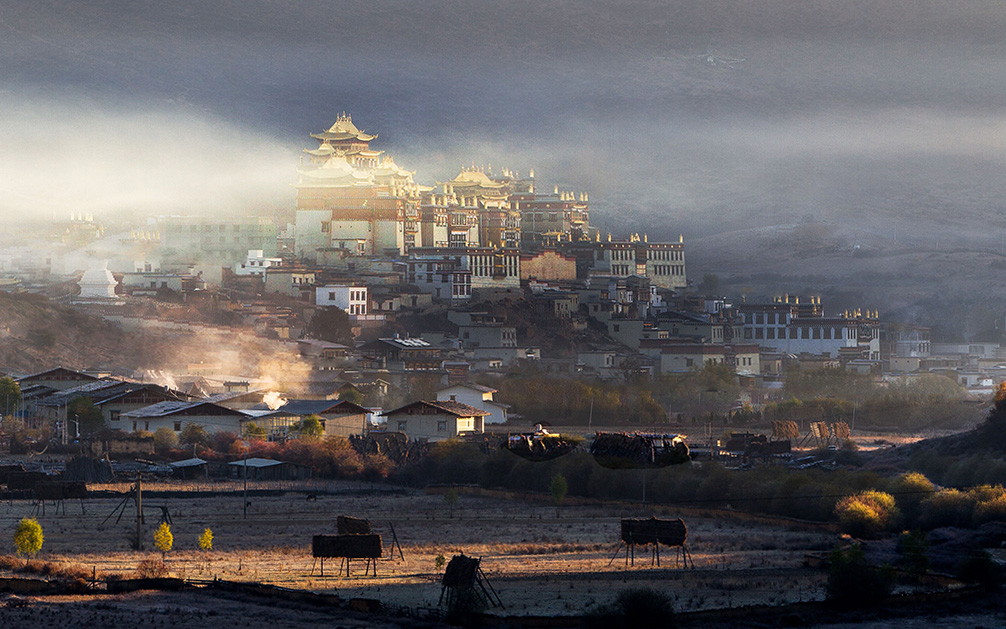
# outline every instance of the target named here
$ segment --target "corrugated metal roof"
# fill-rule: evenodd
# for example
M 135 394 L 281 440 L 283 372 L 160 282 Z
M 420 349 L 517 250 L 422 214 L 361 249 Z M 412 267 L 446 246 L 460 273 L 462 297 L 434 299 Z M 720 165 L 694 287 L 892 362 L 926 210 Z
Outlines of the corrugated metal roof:
M 281 463 L 283 462 L 270 459 L 260 458 L 251 458 L 242 460 L 230 462 L 229 465 L 242 467 L 246 466 L 250 468 L 261 468 L 270 467 L 283 464 Z

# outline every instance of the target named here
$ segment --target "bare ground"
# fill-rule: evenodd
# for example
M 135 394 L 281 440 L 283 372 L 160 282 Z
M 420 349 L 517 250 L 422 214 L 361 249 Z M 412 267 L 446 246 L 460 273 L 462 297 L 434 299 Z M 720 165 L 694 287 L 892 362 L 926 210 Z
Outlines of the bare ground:
M 508 613 L 535 615 L 578 614 L 596 604 L 608 603 L 620 589 L 647 586 L 669 591 L 680 611 L 765 603 L 776 604 L 823 598 L 824 573 L 802 567 L 806 552 L 827 549 L 835 542 L 833 533 L 782 529 L 773 525 L 708 518 L 686 517 L 694 571 L 675 567 L 674 551 L 663 550 L 660 567 L 652 565 L 647 550 L 637 550 L 634 565 L 626 565 L 624 551 L 613 561 L 621 517 L 650 515 L 654 511 L 617 505 L 564 507 L 558 515 L 552 505 L 497 498 L 462 495 L 452 517 L 442 496 L 402 490 L 389 491 L 359 483 L 331 483 L 316 501 L 307 501 L 302 493 L 258 496 L 252 488 L 248 518 L 243 518 L 240 486 L 223 486 L 235 493 L 211 495 L 184 491 L 195 487 L 181 484 L 145 485 L 146 553 L 131 551 L 128 540 L 135 527 L 135 507 L 130 503 L 120 522 L 114 518 L 99 526 L 122 499 L 109 496 L 86 501 L 83 516 L 79 504 L 67 503 L 65 514 L 54 515 L 52 504 L 40 518 L 46 537 L 42 559 L 78 565 L 97 572 L 130 576 L 141 559 L 158 557 L 152 548 L 152 534 L 164 505 L 170 511 L 175 542 L 166 562 L 175 576 L 197 579 L 247 580 L 355 597 L 377 598 L 389 606 L 414 609 L 436 606 L 441 592 L 435 558 L 461 552 L 482 558 L 483 569 L 500 594 Z M 388 544 L 393 526 L 406 559 L 381 559 L 375 575 L 364 576 L 364 561 L 353 561 L 350 576 L 338 575 L 339 562 L 328 560 L 324 577 L 310 554 L 311 535 L 335 533 L 335 515 L 366 516 Z M 31 514 L 32 505 L 15 502 L 2 519 L 10 532 L 19 517 Z M 208 553 L 197 550 L 196 539 L 207 526 L 214 531 L 214 550 Z

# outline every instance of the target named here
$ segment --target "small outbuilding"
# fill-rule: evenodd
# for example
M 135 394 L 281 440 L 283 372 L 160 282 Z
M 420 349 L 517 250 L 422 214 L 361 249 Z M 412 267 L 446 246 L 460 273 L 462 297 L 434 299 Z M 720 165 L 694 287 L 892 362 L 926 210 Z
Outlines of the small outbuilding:
M 249 458 L 232 462 L 228 464 L 230 478 L 237 479 L 244 479 L 247 468 L 247 479 L 252 480 L 299 480 L 311 478 L 312 474 L 311 467 L 288 462 L 284 462 L 262 458 Z
M 208 461 L 198 458 L 192 458 L 184 460 L 170 463 L 173 477 L 183 479 L 203 479 L 208 478 Z

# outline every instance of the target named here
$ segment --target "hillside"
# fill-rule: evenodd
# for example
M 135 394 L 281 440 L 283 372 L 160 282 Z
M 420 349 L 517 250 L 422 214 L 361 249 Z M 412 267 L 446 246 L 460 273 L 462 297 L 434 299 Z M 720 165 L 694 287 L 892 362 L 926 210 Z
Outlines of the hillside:
M 239 375 L 278 378 L 295 374 L 300 367 L 296 353 L 287 344 L 254 336 L 237 329 L 200 326 L 176 332 L 148 325 L 139 331 L 128 331 L 95 315 L 50 302 L 42 296 L 27 294 L 9 294 L 0 292 L 0 321 L 4 322 L 4 334 L 0 339 L 0 367 L 7 371 L 25 373 L 60 365 L 75 368 L 113 368 L 125 371 L 169 370 L 184 373 L 188 365 L 196 363 L 214 363 L 220 366 L 219 372 Z
M 706 273 L 719 276 L 720 293 L 755 300 L 786 294 L 821 295 L 827 312 L 859 308 L 879 309 L 882 320 L 908 322 L 933 327 L 934 340 L 999 339 L 1006 310 L 1006 296 L 993 289 L 1006 282 L 1006 256 L 998 239 L 993 243 L 991 237 L 966 239 L 948 230 L 936 230 L 927 238 L 900 235 L 895 238 L 831 222 L 805 222 L 729 231 L 688 241 L 688 275 L 697 285 Z

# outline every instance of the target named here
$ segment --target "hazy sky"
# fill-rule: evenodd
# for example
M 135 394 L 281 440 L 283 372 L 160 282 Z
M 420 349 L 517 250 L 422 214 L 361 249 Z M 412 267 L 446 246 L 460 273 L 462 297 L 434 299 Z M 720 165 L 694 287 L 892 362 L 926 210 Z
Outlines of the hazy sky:
M 54 212 L 253 212 L 291 206 L 297 153 L 343 110 L 362 128 L 381 135 L 375 143 L 427 183 L 452 176 L 464 163 L 503 165 L 590 194 L 598 223 L 626 215 L 655 232 L 700 234 L 760 222 L 783 222 L 808 218 L 859 222 L 874 229 L 924 229 L 951 216 L 960 230 L 1006 229 L 1002 170 L 1006 153 L 1006 50 L 1006 8 L 1002 3 L 888 0 L 728 2 L 444 1 L 120 0 L 0 2 L 0 211 L 48 219 Z

